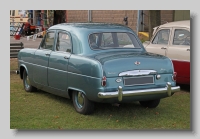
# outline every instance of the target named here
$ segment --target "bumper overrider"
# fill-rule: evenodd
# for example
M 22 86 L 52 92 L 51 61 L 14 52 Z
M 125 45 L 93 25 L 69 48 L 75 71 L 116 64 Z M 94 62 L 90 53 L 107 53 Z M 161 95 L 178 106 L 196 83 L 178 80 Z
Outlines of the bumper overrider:
M 123 91 L 121 86 L 118 87 L 118 91 L 112 92 L 99 92 L 98 95 L 99 98 L 114 98 L 118 97 L 118 100 L 121 101 L 122 101 L 122 98 L 126 96 L 134 96 L 143 95 L 160 94 L 166 94 L 171 97 L 172 93 L 180 91 L 180 87 L 179 86 L 173 87 L 171 87 L 171 83 L 169 82 L 167 82 L 166 85 L 166 87 L 162 88 L 148 89 L 140 90 L 124 91 Z

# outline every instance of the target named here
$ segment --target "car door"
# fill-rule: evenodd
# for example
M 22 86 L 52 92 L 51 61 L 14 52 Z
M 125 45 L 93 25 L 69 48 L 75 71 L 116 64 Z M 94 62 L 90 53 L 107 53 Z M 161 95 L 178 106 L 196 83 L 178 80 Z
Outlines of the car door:
M 151 40 L 149 45 L 147 45 L 145 49 L 149 52 L 158 54 L 166 56 L 166 51 L 168 47 L 169 43 L 170 35 L 171 29 L 169 28 L 162 28 L 158 30 L 155 34 Z
M 49 57 L 52 51 L 55 41 L 55 31 L 51 30 L 53 31 L 48 31 L 45 36 L 43 40 L 40 45 L 40 46 L 36 51 L 34 57 L 35 55 L 35 63 L 33 76 L 34 82 L 35 82 L 42 85 L 47 86 L 48 86 L 47 77 L 47 70 L 49 62 Z
M 172 38 L 168 48 L 167 55 L 167 56 L 173 60 L 188 61 L 190 61 L 190 30 L 187 28 L 180 28 L 176 27 L 178 28 L 173 28 L 172 33 Z
M 72 47 L 71 38 L 69 33 L 65 31 L 60 31 L 58 30 L 56 34 L 56 43 L 54 51 L 52 51 L 49 58 L 48 77 L 48 81 L 49 87 L 59 90 L 63 91 L 67 91 L 68 81 L 68 76 L 67 72 L 68 66 L 68 62 L 71 55 Z
M 169 47 L 168 46 L 167 57 L 168 57 L 172 60 L 174 67 L 174 68 L 177 73 L 177 81 L 182 83 L 189 82 L 190 82 L 190 32 L 189 28 L 185 28 L 175 27 L 177 28 L 173 28 L 173 33 L 171 41 Z

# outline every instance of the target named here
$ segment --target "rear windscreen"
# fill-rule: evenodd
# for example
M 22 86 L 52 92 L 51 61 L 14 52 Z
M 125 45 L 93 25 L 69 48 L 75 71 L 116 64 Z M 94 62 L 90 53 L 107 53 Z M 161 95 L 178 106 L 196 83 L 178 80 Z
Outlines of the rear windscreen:
M 92 49 L 111 49 L 118 48 L 122 49 L 131 48 L 140 48 L 140 44 L 139 46 L 138 42 L 133 34 L 126 32 L 108 32 L 102 33 L 102 32 L 100 33 L 94 33 L 89 35 L 89 44 Z

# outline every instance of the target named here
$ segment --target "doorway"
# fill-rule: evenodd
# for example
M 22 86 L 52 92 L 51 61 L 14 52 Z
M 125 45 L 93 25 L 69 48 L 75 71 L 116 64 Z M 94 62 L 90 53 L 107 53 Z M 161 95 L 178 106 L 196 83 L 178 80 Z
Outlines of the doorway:
M 65 23 L 66 21 L 66 17 L 65 13 L 66 15 L 66 10 L 54 10 L 54 19 L 53 24 L 56 25 L 56 24 Z

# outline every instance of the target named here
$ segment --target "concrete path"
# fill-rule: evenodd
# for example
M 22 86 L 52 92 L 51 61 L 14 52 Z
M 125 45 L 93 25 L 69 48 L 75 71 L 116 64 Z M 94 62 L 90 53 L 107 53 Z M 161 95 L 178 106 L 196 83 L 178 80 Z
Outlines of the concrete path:
M 38 48 L 42 39 L 43 38 L 36 38 L 36 40 L 32 41 L 34 40 L 30 39 L 29 42 L 26 37 L 20 37 L 20 40 L 15 40 L 14 36 L 10 36 L 10 43 L 18 43 L 22 42 L 24 44 L 24 48 Z

